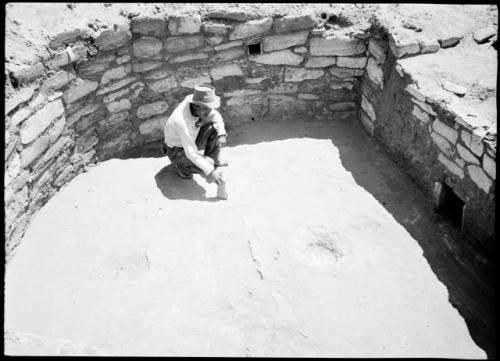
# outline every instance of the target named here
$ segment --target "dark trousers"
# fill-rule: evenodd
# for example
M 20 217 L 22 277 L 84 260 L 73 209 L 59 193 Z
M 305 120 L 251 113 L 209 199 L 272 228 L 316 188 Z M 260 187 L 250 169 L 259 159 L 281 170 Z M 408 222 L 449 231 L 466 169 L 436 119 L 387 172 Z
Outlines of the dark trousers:
M 219 163 L 219 156 L 221 147 L 216 144 L 217 138 L 217 133 L 212 124 L 204 124 L 200 129 L 195 142 L 198 150 L 204 150 L 204 155 L 213 159 L 216 165 Z M 166 153 L 170 160 L 174 164 L 180 169 L 182 173 L 187 174 L 199 173 L 203 175 L 205 173 L 187 157 L 182 147 L 167 147 Z

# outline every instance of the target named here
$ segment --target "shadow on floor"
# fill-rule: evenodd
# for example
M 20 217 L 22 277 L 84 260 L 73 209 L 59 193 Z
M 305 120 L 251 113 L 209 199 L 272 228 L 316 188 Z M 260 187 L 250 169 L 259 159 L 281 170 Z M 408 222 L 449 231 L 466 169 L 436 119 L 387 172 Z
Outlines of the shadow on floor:
M 421 246 L 424 256 L 439 280 L 445 284 L 449 293 L 449 300 L 464 318 L 475 342 L 493 359 L 496 355 L 496 341 L 494 291 L 494 265 L 486 266 L 471 257 L 454 257 L 450 249 L 450 244 L 464 244 L 466 240 L 464 235 L 446 219 L 434 211 L 431 201 L 385 152 L 382 146 L 367 134 L 356 119 L 349 120 L 334 120 L 327 122 L 262 121 L 257 125 L 249 123 L 229 131 L 228 147 L 293 138 L 306 138 L 329 139 L 339 152 L 342 164 L 346 170 L 350 172 L 357 183 L 372 195 L 407 231 Z
M 206 190 L 193 179 L 184 179 L 180 178 L 174 166 L 170 163 L 159 171 L 155 176 L 155 181 L 157 186 L 165 197 L 172 200 L 177 200 L 181 199 L 190 200 L 215 202 L 221 200 L 216 197 L 206 197 Z

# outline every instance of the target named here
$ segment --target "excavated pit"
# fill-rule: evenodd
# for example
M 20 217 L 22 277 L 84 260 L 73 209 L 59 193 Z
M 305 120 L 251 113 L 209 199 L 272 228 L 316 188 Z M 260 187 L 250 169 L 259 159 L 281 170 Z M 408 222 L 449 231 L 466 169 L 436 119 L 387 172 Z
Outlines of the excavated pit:
M 459 30 L 438 32 L 431 22 L 408 20 L 399 8 L 403 28 L 393 28 L 381 9 L 378 18 L 369 18 L 370 10 L 357 7 L 360 13 L 344 10 L 282 16 L 221 10 L 198 14 L 142 15 L 124 12 L 106 22 L 50 34 L 49 54 L 34 62 L 16 63 L 17 48 L 13 47 L 7 61 L 6 140 L 6 333 L 4 337 L 7 354 L 237 356 L 408 357 L 484 358 L 496 355 L 492 280 L 493 274 L 496 126 L 495 89 L 488 79 L 496 69 L 496 49 L 470 32 L 479 26 L 464 20 Z M 216 199 L 215 185 L 207 185 L 198 175 L 192 180 L 180 180 L 160 151 L 163 124 L 178 103 L 192 92 L 192 85 L 205 82 L 214 85 L 222 100 L 221 110 L 229 133 L 228 201 Z M 460 79 L 446 67 L 450 64 L 467 75 Z M 465 98 L 459 84 L 471 86 Z

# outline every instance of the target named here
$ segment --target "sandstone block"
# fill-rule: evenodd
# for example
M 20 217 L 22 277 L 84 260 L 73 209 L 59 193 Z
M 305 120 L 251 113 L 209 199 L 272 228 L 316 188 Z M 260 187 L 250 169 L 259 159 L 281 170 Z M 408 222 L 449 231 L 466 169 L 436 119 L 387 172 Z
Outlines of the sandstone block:
M 172 16 L 168 17 L 168 29 L 172 35 L 187 34 L 196 33 L 200 32 L 201 24 L 201 19 L 200 15 L 180 15 L 178 16 Z
M 308 100 L 318 100 L 319 98 L 320 97 L 314 94 L 304 93 L 299 93 L 298 96 L 299 99 Z
M 248 38 L 257 35 L 266 33 L 270 30 L 273 23 L 273 20 L 270 18 L 266 18 L 264 19 L 254 20 L 246 22 L 242 24 L 237 25 L 233 31 L 229 35 L 229 41 L 234 40 Z
M 292 49 L 294 53 L 302 54 L 307 53 L 307 48 L 304 46 L 298 46 L 300 47 L 296 47 Z
M 124 65 L 117 67 L 109 70 L 104 73 L 101 79 L 101 85 L 105 85 L 112 81 L 118 80 L 123 78 L 128 74 L 131 72 L 131 66 L 129 65 Z
M 6 170 L 4 176 L 4 185 L 5 187 L 9 185 L 13 179 L 15 179 L 20 172 L 21 170 L 21 159 L 17 153 L 14 153 L 13 157 L 12 157 L 10 162 L 7 165 Z
M 488 193 L 490 189 L 493 182 L 486 174 L 481 167 L 474 165 L 468 165 L 467 168 L 468 173 L 472 181 L 481 189 L 486 193 Z
M 361 106 L 362 108 L 370 118 L 372 122 L 376 120 L 376 115 L 375 110 L 372 104 L 368 101 L 364 95 L 362 95 L 361 98 Z
M 104 97 L 103 100 L 104 103 L 109 103 L 126 95 L 129 93 L 129 89 L 127 87 L 116 92 L 110 94 Z
M 150 139 L 154 138 L 155 139 L 160 139 L 164 137 L 163 129 L 168 118 L 165 116 L 159 116 L 148 120 L 139 125 L 139 133 L 149 138 Z
M 486 154 L 484 154 L 483 159 L 483 168 L 486 173 L 494 180 L 496 179 L 496 160 Z
M 149 80 L 155 79 L 153 80 L 155 80 L 167 77 L 168 76 L 174 76 L 175 72 L 173 70 L 166 68 L 162 68 L 146 74 L 144 75 L 144 79 Z
M 464 177 L 464 171 L 457 165 L 456 164 L 441 153 L 439 153 L 438 156 L 438 161 L 440 161 L 449 171 L 457 176 L 461 179 L 465 178 Z
M 120 112 L 125 110 L 130 109 L 131 105 L 130 101 L 127 99 L 123 99 L 121 100 L 106 104 L 106 106 L 109 112 L 111 113 L 115 113 Z
M 286 32 L 312 28 L 314 24 L 314 14 L 306 14 L 299 16 L 285 16 L 281 18 L 274 19 L 274 29 L 277 33 L 281 33 Z
M 35 64 L 29 65 L 15 65 L 17 66 L 10 65 L 8 69 L 12 77 L 16 79 L 19 84 L 28 83 L 42 76 L 45 72 L 45 68 L 41 62 L 36 62 Z
M 90 63 L 83 66 L 83 67 L 79 69 L 78 74 L 79 76 L 86 77 L 96 74 L 104 72 L 109 67 L 109 63 Z
M 267 88 L 267 93 L 273 94 L 282 93 L 296 93 L 298 89 L 298 84 L 296 83 L 279 83 L 277 84 L 273 84 L 276 86 L 271 85 L 271 86 L 268 90 Z
M 207 42 L 210 46 L 215 46 L 221 43 L 224 39 L 224 37 L 222 36 L 211 36 L 206 38 Z
M 451 144 L 445 138 L 441 136 L 437 133 L 432 131 L 431 136 L 431 137 L 433 141 L 444 154 L 449 158 L 453 158 L 455 154 Z
M 68 84 L 77 77 L 74 74 L 74 73 L 61 70 L 54 75 L 48 79 L 43 83 L 42 88 L 44 90 L 56 90 L 60 89 Z
M 158 62 L 153 61 L 149 62 L 139 63 L 134 63 L 132 64 L 132 68 L 133 72 L 141 73 L 158 68 L 159 67 L 162 65 L 162 62 Z
M 68 89 L 64 91 L 63 97 L 65 104 L 69 104 L 87 95 L 96 90 L 98 86 L 97 82 L 79 79 L 76 79 L 74 83 Z
M 479 159 L 475 156 L 466 148 L 460 144 L 457 144 L 457 149 L 459 154 L 462 159 L 469 163 L 474 164 L 480 164 Z
M 176 79 L 172 76 L 156 81 L 152 82 L 148 82 L 147 85 L 152 92 L 164 92 L 177 87 L 177 83 Z
M 243 41 L 239 40 L 235 40 L 237 41 L 234 41 L 223 44 L 217 46 L 216 45 L 214 49 L 217 51 L 223 50 L 239 46 L 243 45 Z
M 243 47 L 237 47 L 239 48 L 234 48 L 227 50 L 221 52 L 215 55 L 212 59 L 215 63 L 217 63 L 235 59 L 241 57 L 245 55 L 245 51 Z
M 232 76 L 244 76 L 243 72 L 239 66 L 235 64 L 230 64 L 226 65 L 219 66 L 212 68 L 210 72 L 213 79 L 215 80 L 219 80 L 225 77 Z
M 124 121 L 128 118 L 130 112 L 126 111 L 122 111 L 124 112 L 119 112 L 111 115 L 107 118 L 99 121 L 99 127 L 110 127 L 115 126 Z
M 323 36 L 326 30 L 327 29 L 321 28 L 314 28 L 310 30 L 310 34 L 313 36 Z
M 21 153 L 21 164 L 23 168 L 26 168 L 44 152 L 48 148 L 49 144 L 49 137 L 46 135 L 38 138 L 32 143 L 23 149 Z
M 164 44 L 166 50 L 173 53 L 182 51 L 189 50 L 204 46 L 204 38 L 200 34 L 195 36 L 181 37 L 171 37 L 167 38 Z
M 203 26 L 203 28 L 204 32 L 209 33 L 216 35 L 224 35 L 227 33 L 227 29 L 225 24 L 215 23 L 205 23 Z
M 436 116 L 436 114 L 432 108 L 431 105 L 420 101 L 414 98 L 411 98 L 411 101 L 415 104 L 417 105 L 423 110 L 429 114 Z
M 448 139 L 454 145 L 458 137 L 458 131 L 453 128 L 445 124 L 438 119 L 436 119 L 433 124 L 433 129 L 441 135 Z
M 126 63 L 130 61 L 131 57 L 129 55 L 125 55 L 123 56 L 122 56 L 116 59 L 116 63 L 120 65 Z
M 178 63 L 204 59 L 208 58 L 208 54 L 204 53 L 193 53 L 191 54 L 187 54 L 178 56 L 171 59 L 170 59 L 169 63 Z
M 83 116 L 94 113 L 99 108 L 99 104 L 93 104 L 91 103 L 86 105 L 69 116 L 67 118 L 67 122 L 68 126 L 72 125 L 76 122 Z
M 338 57 L 336 65 L 339 67 L 349 68 L 353 68 L 362 69 L 366 66 L 367 62 L 367 58 L 365 57 L 358 58 L 346 57 Z
M 97 46 L 101 50 L 109 50 L 118 48 L 126 45 L 132 38 L 130 30 L 128 21 L 124 21 L 123 23 L 117 24 L 109 29 L 104 30 L 103 32 L 98 35 L 95 41 Z
M 425 112 L 419 107 L 415 105 L 413 106 L 412 115 L 419 120 L 424 124 L 426 124 L 430 122 L 430 120 L 429 115 Z
M 148 118 L 152 116 L 161 114 L 167 111 L 169 107 L 168 103 L 165 101 L 160 101 L 156 102 L 142 105 L 137 109 L 137 117 L 141 119 L 143 119 Z
M 421 54 L 432 53 L 439 51 L 440 47 L 440 43 L 436 40 L 432 40 L 425 37 L 423 37 L 419 39 L 420 52 Z
M 96 130 L 92 130 L 88 132 L 87 132 L 76 139 L 76 143 L 75 147 L 77 152 L 81 153 L 85 153 L 98 143 L 99 140 L 95 131 Z
M 332 111 L 341 111 L 352 110 L 356 108 L 356 104 L 353 102 L 338 102 L 329 105 L 329 109 Z
M 413 85 L 409 84 L 405 89 L 407 92 L 421 102 L 425 102 L 426 100 L 426 98 L 416 86 L 417 85 Z
M 482 156 L 484 150 L 482 141 L 480 137 L 475 136 L 468 131 L 464 130 L 462 130 L 461 135 L 461 137 L 465 145 L 475 154 L 480 157 Z
M 185 78 L 181 81 L 181 86 L 185 88 L 190 88 L 190 89 L 194 88 L 195 85 L 202 84 L 210 84 L 211 82 L 210 74 L 206 73 L 205 74 L 201 74 L 198 76 L 189 77 Z
M 54 186 L 59 187 L 69 182 L 72 177 L 71 176 L 75 174 L 75 170 L 73 166 L 68 164 L 56 178 L 54 182 Z
M 86 34 L 85 33 L 82 29 L 76 29 L 71 31 L 63 32 L 57 34 L 50 40 L 49 45 L 50 48 L 55 50 L 62 46 L 66 44 L 73 43 L 82 38 L 82 36 Z
M 368 49 L 371 54 L 375 57 L 376 61 L 380 64 L 385 62 L 387 52 L 388 48 L 388 43 L 384 41 L 379 41 L 374 39 L 370 39 L 369 42 Z
M 360 119 L 364 129 L 372 136 L 373 136 L 374 132 L 374 122 L 367 116 L 365 112 L 361 111 L 360 113 L 359 111 Z
M 309 32 L 310 31 L 300 31 L 302 32 L 291 33 L 287 34 L 273 35 L 263 37 L 262 42 L 263 50 L 266 52 L 288 48 L 294 46 L 303 44 L 306 42 Z
M 336 64 L 337 58 L 335 57 L 309 57 L 309 58 L 305 65 L 306 68 L 324 67 L 328 67 Z
M 296 68 L 291 68 L 287 67 L 285 70 L 284 81 L 287 82 L 299 82 L 308 79 L 317 79 L 324 75 L 324 71 L 323 70 Z
M 132 32 L 146 36 L 149 36 L 161 38 L 165 36 L 167 27 L 165 20 L 157 18 L 143 17 L 137 17 L 132 19 L 131 23 L 132 25 Z
M 476 43 L 481 44 L 485 43 L 492 37 L 497 34 L 497 31 L 494 26 L 487 26 L 489 27 L 484 27 L 477 30 L 473 33 L 473 39 L 474 39 Z
M 8 114 L 20 104 L 25 102 L 31 99 L 32 95 L 33 95 L 35 90 L 38 89 L 38 85 L 31 85 L 31 86 L 23 88 L 17 92 L 14 96 L 7 101 L 6 100 L 5 109 L 5 114 Z
M 342 80 L 346 80 L 351 78 L 358 77 L 362 76 L 364 74 L 364 70 L 358 69 L 346 68 L 330 67 L 329 70 L 331 75 L 335 78 Z
M 374 59 L 370 57 L 368 61 L 366 70 L 369 78 L 382 89 L 383 89 L 383 85 L 384 81 L 383 76 L 383 72 L 382 68 L 378 65 Z
M 232 10 L 223 10 L 219 11 L 215 11 L 208 13 L 208 17 L 210 18 L 219 19 L 224 19 L 236 21 L 245 21 L 247 20 L 247 16 L 246 12 L 242 11 Z
M 49 130 L 47 134 L 48 134 L 49 138 L 49 143 L 52 144 L 60 137 L 64 130 L 66 125 L 66 121 L 64 117 L 63 117 L 58 120 L 55 123 Z
M 128 77 L 123 79 L 119 81 L 97 91 L 97 95 L 102 95 L 112 91 L 118 90 L 119 89 L 136 80 L 137 80 L 137 76 L 130 76 Z
M 396 58 L 400 58 L 409 55 L 418 54 L 420 51 L 419 41 L 416 37 L 412 35 L 403 34 L 399 34 L 395 36 L 393 35 L 389 41 L 389 46 L 392 52 Z
M 343 82 L 333 81 L 329 83 L 329 88 L 334 90 L 345 89 L 352 90 L 354 86 L 353 83 L 349 82 Z
M 282 50 L 260 55 L 250 56 L 249 59 L 254 62 L 271 65 L 299 65 L 303 60 L 303 56 L 293 53 L 291 50 L 287 49 L 286 50 Z
M 458 44 L 462 38 L 462 36 L 452 36 L 450 37 L 449 37 L 438 39 L 439 45 L 440 43 L 441 48 L 447 48 L 452 47 Z
M 146 38 L 141 38 L 134 41 L 132 49 L 134 57 L 151 57 L 159 54 L 163 48 L 163 44 L 159 39 L 155 38 L 148 37 Z
M 130 86 L 130 88 L 129 88 L 132 93 L 129 97 L 130 100 L 137 98 L 139 95 L 143 90 L 145 86 L 145 84 L 141 82 L 137 82 Z
M 30 113 L 30 109 L 29 107 L 25 107 L 15 112 L 11 117 L 11 121 L 12 125 L 16 126 L 21 123 L 27 118 Z
M 43 108 L 31 116 L 24 124 L 20 132 L 21 136 L 21 140 L 22 144 L 27 144 L 31 142 L 37 138 L 51 123 L 55 119 L 60 116 L 64 113 L 64 108 L 62 103 L 59 99 L 55 101 L 50 103 L 49 103 Z
M 365 45 L 362 41 L 355 39 L 324 38 L 315 37 L 310 40 L 310 54 L 314 56 L 319 56 L 323 55 L 330 56 L 345 56 L 356 55 L 364 53 L 366 49 Z

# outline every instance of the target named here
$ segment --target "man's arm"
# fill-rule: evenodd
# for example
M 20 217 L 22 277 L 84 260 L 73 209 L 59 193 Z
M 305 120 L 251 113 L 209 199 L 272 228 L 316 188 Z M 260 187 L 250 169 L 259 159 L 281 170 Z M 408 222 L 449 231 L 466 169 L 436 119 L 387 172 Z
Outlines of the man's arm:
M 222 116 L 221 115 L 218 111 L 214 110 L 212 110 L 209 115 L 208 117 L 208 121 L 213 124 L 213 126 L 217 133 L 219 137 L 222 136 L 227 136 L 225 129 L 225 127 Z
M 199 153 L 196 145 L 194 140 L 190 138 L 186 130 L 180 127 L 179 132 L 181 138 L 181 142 L 185 153 L 188 159 L 198 166 L 207 176 L 214 170 L 213 160 L 210 158 L 203 155 Z

